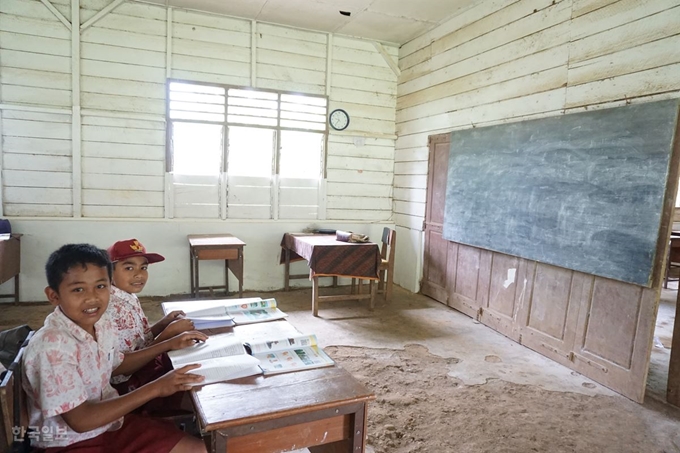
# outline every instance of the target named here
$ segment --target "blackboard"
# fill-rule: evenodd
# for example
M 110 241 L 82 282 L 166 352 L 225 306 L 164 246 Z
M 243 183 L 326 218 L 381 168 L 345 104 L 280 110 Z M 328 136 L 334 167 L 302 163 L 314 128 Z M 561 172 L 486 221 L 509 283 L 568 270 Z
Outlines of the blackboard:
M 678 100 L 633 105 L 535 120 L 452 132 L 443 233 L 445 239 L 596 275 L 650 287 L 660 228 L 674 138 L 678 117 Z

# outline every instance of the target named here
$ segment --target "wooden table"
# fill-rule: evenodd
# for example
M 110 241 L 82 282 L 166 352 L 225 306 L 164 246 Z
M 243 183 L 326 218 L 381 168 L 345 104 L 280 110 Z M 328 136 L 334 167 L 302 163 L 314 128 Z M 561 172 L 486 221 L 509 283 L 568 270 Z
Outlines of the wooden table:
M 187 235 L 190 247 L 190 257 L 191 291 L 192 297 L 197 298 L 200 290 L 224 289 L 226 294 L 229 294 L 228 274 L 230 269 L 239 283 L 239 297 L 242 297 L 243 285 L 243 271 L 244 267 L 243 248 L 246 244 L 239 239 L 229 234 L 223 234 L 215 235 L 204 234 L 200 235 Z M 199 260 L 225 260 L 225 284 L 222 286 L 209 286 L 201 287 L 199 283 Z
M 365 447 L 368 402 L 375 399 L 375 395 L 340 366 L 331 367 L 267 376 L 257 376 L 204 386 L 191 392 L 202 431 L 210 436 L 211 451 L 217 453 L 273 453 L 309 447 L 310 453 L 362 453 Z
M 20 240 L 21 234 L 11 234 L 9 239 L 0 241 L 0 284 L 4 283 L 14 277 L 14 293 L 0 294 L 0 298 L 14 298 L 14 304 L 18 303 L 20 296 L 19 289 L 20 257 Z
M 285 264 L 284 281 L 284 288 L 287 292 L 289 285 L 289 280 L 293 278 L 312 278 L 312 307 L 314 316 L 318 316 L 318 306 L 320 301 L 355 300 L 370 299 L 370 309 L 374 308 L 376 286 L 381 259 L 379 246 L 374 243 L 353 243 L 337 241 L 335 235 L 329 235 L 294 233 L 284 233 L 281 244 L 282 249 L 281 264 Z M 334 295 L 320 296 L 318 278 L 323 276 L 359 278 L 369 280 L 369 294 L 361 294 L 359 284 L 359 292 L 346 295 Z M 290 261 L 307 259 L 310 269 L 310 275 L 290 275 Z

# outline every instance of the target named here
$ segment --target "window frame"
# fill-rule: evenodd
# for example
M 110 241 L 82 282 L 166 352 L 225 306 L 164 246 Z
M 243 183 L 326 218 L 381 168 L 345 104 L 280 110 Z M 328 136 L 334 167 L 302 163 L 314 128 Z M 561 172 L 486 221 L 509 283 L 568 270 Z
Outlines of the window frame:
M 222 149 L 220 174 L 228 174 L 229 126 L 267 129 L 276 131 L 272 167 L 272 177 L 278 177 L 280 173 L 281 143 L 281 130 L 318 133 L 324 134 L 321 152 L 321 173 L 319 177 L 324 181 L 327 176 L 327 166 L 329 131 L 328 119 L 329 109 L 329 96 L 290 91 L 267 89 L 245 86 L 239 86 L 171 78 L 166 78 L 166 157 L 165 173 L 172 173 L 174 169 L 174 153 L 172 148 L 173 126 L 173 121 L 202 124 L 222 124 L 224 131 Z M 225 117 L 222 123 L 200 120 L 174 120 L 170 118 L 170 83 L 181 83 L 221 88 L 225 89 Z M 278 106 L 277 113 L 277 126 L 271 126 L 237 123 L 229 123 L 228 118 L 228 89 L 251 90 L 276 94 Z M 281 95 L 290 95 L 307 96 L 326 99 L 326 110 L 323 130 L 284 127 L 280 125 L 281 119 Z

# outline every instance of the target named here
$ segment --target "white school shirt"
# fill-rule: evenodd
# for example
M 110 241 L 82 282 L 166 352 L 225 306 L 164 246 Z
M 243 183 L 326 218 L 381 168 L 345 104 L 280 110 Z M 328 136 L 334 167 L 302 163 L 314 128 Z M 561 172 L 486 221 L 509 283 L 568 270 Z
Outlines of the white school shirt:
M 135 351 L 149 346 L 154 339 L 146 316 L 136 295 L 127 292 L 111 285 L 109 304 L 107 311 L 110 313 L 116 324 L 118 329 L 118 349 L 124 353 Z M 111 383 L 118 384 L 126 381 L 131 377 L 126 375 L 118 375 L 111 379 Z
M 23 385 L 28 397 L 29 426 L 36 427 L 54 436 L 52 440 L 39 435 L 33 445 L 42 448 L 64 446 L 95 437 L 107 431 L 120 429 L 124 417 L 88 432 L 78 433 L 70 428 L 61 415 L 88 401 L 102 401 L 118 396 L 117 391 L 111 387 L 109 381 L 113 370 L 122 363 L 124 356 L 117 350 L 117 336 L 116 327 L 107 311 L 94 326 L 97 340 L 63 314 L 58 306 L 46 319 L 43 327 L 37 331 L 30 341 L 23 356 Z

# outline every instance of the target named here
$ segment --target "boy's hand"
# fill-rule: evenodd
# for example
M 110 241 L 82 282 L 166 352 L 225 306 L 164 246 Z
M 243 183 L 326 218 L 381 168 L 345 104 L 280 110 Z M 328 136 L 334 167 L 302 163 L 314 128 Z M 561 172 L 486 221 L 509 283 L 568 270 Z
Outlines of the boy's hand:
M 200 332 L 196 331 L 188 331 L 180 334 L 168 340 L 168 343 L 170 350 L 174 350 L 181 349 L 191 346 L 198 342 L 205 342 L 208 338 L 208 336 Z
M 185 316 L 185 313 L 181 310 L 174 310 L 162 318 L 159 322 L 163 328 L 163 329 L 169 325 L 171 323 L 176 320 L 180 319 Z
M 171 395 L 179 391 L 183 391 L 190 390 L 192 386 L 201 382 L 204 380 L 204 376 L 197 375 L 189 372 L 194 369 L 200 368 L 201 364 L 191 364 L 169 372 L 154 381 L 151 385 L 155 385 L 159 397 L 163 397 Z
M 160 341 L 166 340 L 176 336 L 184 332 L 194 330 L 194 324 L 192 320 L 186 319 L 178 319 L 178 320 L 171 322 L 160 334 L 157 339 Z

